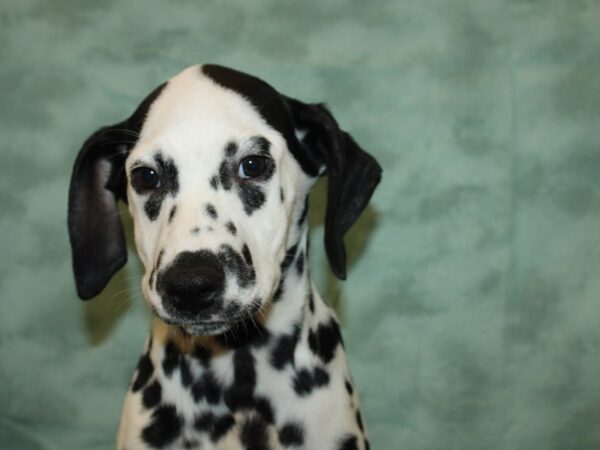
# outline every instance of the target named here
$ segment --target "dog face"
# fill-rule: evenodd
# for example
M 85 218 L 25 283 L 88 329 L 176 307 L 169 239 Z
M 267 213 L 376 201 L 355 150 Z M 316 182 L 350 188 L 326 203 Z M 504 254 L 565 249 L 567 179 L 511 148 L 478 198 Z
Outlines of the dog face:
M 362 211 L 379 180 L 380 169 L 376 162 L 339 128 L 330 113 L 321 105 L 308 105 L 282 95 L 257 78 L 218 66 L 208 65 L 188 68 L 151 93 L 128 120 L 97 131 L 85 142 L 74 166 L 69 199 L 69 227 L 78 292 L 83 299 L 97 294 L 126 260 L 125 244 L 116 209 L 118 199 L 126 201 L 133 218 L 136 246 L 145 270 L 142 285 L 145 298 L 157 316 L 166 322 L 180 326 L 193 335 L 220 334 L 237 322 L 253 316 L 271 300 L 281 277 L 281 265 L 288 247 L 299 239 L 297 222 L 305 219 L 306 196 L 315 179 L 324 172 L 329 173 L 328 206 L 326 221 L 326 248 L 334 272 L 341 277 L 345 277 L 345 257 L 342 237 Z

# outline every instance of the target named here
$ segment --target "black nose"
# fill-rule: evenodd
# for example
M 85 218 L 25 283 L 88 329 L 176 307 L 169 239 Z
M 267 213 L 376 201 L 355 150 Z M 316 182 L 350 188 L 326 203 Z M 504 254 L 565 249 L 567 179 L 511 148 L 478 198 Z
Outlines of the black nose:
M 157 290 L 162 299 L 166 310 L 174 309 L 181 312 L 191 313 L 195 315 L 216 307 L 225 285 L 225 276 L 223 268 L 214 254 L 205 250 L 195 252 L 181 252 L 170 265 L 159 273 L 157 281 Z

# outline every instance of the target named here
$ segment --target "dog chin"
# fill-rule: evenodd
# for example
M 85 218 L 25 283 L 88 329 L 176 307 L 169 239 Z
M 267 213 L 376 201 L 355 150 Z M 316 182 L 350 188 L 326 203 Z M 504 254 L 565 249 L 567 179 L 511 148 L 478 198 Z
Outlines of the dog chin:
M 227 324 L 222 322 L 218 322 L 212 323 L 209 322 L 205 323 L 189 323 L 178 325 L 186 334 L 193 336 L 210 336 L 219 335 L 224 333 L 230 328 L 230 324 Z

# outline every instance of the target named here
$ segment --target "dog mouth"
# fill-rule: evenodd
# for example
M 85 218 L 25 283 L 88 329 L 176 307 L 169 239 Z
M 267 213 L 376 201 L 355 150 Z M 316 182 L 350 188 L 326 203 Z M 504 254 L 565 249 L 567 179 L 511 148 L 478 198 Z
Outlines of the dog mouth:
M 168 316 L 166 317 L 153 307 L 152 306 L 152 311 L 155 316 L 168 325 L 177 327 L 182 330 L 187 334 L 193 336 L 212 336 L 224 334 L 238 324 L 249 318 L 248 316 L 227 318 L 229 320 L 199 320 L 194 318 L 175 316 Z

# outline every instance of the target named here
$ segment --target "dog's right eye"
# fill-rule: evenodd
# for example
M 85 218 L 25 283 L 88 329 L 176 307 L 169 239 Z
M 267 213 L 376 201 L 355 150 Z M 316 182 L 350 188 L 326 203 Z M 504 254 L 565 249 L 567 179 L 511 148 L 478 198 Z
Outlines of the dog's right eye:
M 137 192 L 151 190 L 159 187 L 160 183 L 160 179 L 158 173 L 154 169 L 147 167 L 140 167 L 133 170 L 131 174 L 131 182 L 133 187 Z

